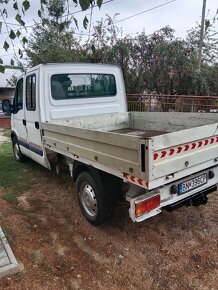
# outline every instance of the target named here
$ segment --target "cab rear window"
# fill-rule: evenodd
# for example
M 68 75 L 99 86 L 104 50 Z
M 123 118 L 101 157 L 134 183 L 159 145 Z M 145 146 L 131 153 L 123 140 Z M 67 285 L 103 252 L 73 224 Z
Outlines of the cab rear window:
M 67 99 L 89 98 L 104 97 L 111 97 L 115 96 L 117 91 L 116 86 L 115 77 L 110 74 L 55 74 L 51 76 L 51 90 L 52 98 L 56 100 Z

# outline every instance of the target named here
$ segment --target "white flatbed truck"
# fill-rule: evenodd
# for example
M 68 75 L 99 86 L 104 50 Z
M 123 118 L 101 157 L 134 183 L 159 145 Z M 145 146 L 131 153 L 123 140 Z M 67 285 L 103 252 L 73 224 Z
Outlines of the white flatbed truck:
M 14 156 L 17 161 L 22 161 L 24 156 L 29 157 L 50 170 L 53 163 L 58 171 L 62 162 L 69 166 L 70 173 L 76 184 L 76 194 L 81 210 L 89 222 L 96 225 L 102 223 L 110 217 L 117 199 L 121 194 L 125 183 L 125 198 L 130 203 L 129 212 L 131 219 L 135 222 L 140 222 L 161 212 L 161 209 L 173 210 L 183 205 L 198 205 L 207 203 L 207 195 L 217 190 L 218 176 L 218 113 L 139 112 L 127 112 L 126 96 L 122 74 L 119 68 L 113 65 L 93 64 L 70 64 L 51 64 L 39 65 L 30 69 L 18 79 L 12 108 L 7 100 L 3 101 L 3 108 L 5 113 L 11 113 L 11 137 L 13 145 Z

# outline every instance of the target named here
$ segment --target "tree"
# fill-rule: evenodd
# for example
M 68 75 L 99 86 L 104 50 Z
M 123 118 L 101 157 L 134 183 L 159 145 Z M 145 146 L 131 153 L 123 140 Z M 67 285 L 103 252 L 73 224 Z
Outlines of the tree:
M 174 30 L 167 26 L 157 31 L 150 35 L 147 35 L 143 32 L 134 37 L 128 36 L 122 37 L 122 32 L 113 23 L 113 18 L 107 17 L 106 22 L 102 20 L 95 26 L 95 30 L 91 38 L 90 43 L 91 48 L 88 55 L 91 62 L 103 62 L 116 64 L 120 66 L 123 70 L 127 93 L 148 93 L 152 92 L 170 94 L 191 94 L 204 95 L 218 94 L 216 80 L 218 78 L 213 78 L 217 73 L 217 64 L 215 70 L 215 64 L 212 65 L 204 64 L 200 74 L 197 70 L 197 52 L 186 39 L 179 39 L 174 36 Z
M 39 23 L 35 23 L 35 28 L 28 42 L 28 48 L 26 48 L 26 52 L 32 66 L 40 63 L 53 62 L 63 62 L 78 61 L 81 57 L 81 47 L 78 41 L 74 37 L 74 31 L 68 28 L 71 22 L 70 20 L 62 20 L 62 17 L 65 11 L 65 5 L 64 1 L 60 0 L 54 0 L 49 2 L 46 6 L 48 13 L 48 17 L 43 17 Z
M 50 16 L 55 18 L 55 21 L 58 23 L 60 17 L 63 16 L 63 15 L 65 11 L 65 1 L 63 0 L 51 0 L 53 1 L 49 1 L 49 2 L 46 6 L 47 9 Z
M 18 62 L 20 56 L 21 58 L 23 54 L 20 48 L 17 55 L 15 51 L 13 42 L 16 38 L 20 40 L 22 45 L 25 45 L 27 42 L 27 38 L 24 36 L 22 36 L 22 28 L 27 27 L 23 19 L 23 16 L 28 14 L 28 11 L 31 5 L 29 0 L 23 0 L 21 3 L 17 0 L 13 0 L 13 8 L 16 13 L 15 20 L 21 27 L 16 31 L 7 23 L 7 19 L 8 15 L 7 5 L 10 0 L 0 0 L 1 7 L 0 10 L 0 15 L 2 20 L 6 27 L 8 35 L 3 45 L 3 47 L 7 52 L 10 46 L 14 49 L 14 53 L 16 61 Z M 83 12 L 84 11 L 96 5 L 100 8 L 102 4 L 103 0 L 71 0 L 75 7 L 80 6 Z M 38 0 L 41 6 L 40 10 L 38 12 L 38 16 L 43 19 L 45 7 L 48 3 L 49 5 L 49 0 Z M 0 57 L 0 72 L 4 73 L 5 67 L 3 64 L 3 61 Z M 87 17 L 85 17 L 84 26 L 86 29 L 88 21 Z M 14 66 L 14 60 L 12 57 L 11 61 L 11 65 Z M 73 17 L 76 26 L 78 21 Z M 50 14 L 55 13 L 51 8 Z
M 64 19 L 65 9 L 65 1 L 59 0 L 51 0 L 44 8 L 48 12 L 48 16 L 42 15 L 41 21 L 37 23 L 33 33 L 29 40 L 27 52 L 31 65 L 48 62 L 85 62 L 108 63 L 115 64 L 121 67 L 123 71 L 127 93 L 151 93 L 209 95 L 218 95 L 217 79 L 218 73 L 218 67 L 216 53 L 217 34 L 211 32 L 211 28 L 206 25 L 208 36 L 204 45 L 205 49 L 204 51 L 202 67 L 200 73 L 197 69 L 197 63 L 198 41 L 196 41 L 199 28 L 195 27 L 189 32 L 187 37 L 183 39 L 176 38 L 174 30 L 167 26 L 149 35 L 144 31 L 133 37 L 129 35 L 123 36 L 122 30 L 115 25 L 116 17 L 112 17 L 108 16 L 97 23 L 87 42 L 83 44 L 74 37 L 74 32 L 69 25 L 74 19 Z
M 218 62 L 218 33 L 215 29 L 214 25 L 214 21 L 207 19 L 205 21 L 205 25 L 204 38 L 202 50 L 202 63 L 205 63 L 210 65 L 216 62 Z M 189 45 L 193 50 L 197 51 L 199 50 L 199 46 L 200 32 L 201 27 L 200 23 L 197 23 L 197 25 L 189 30 L 187 35 L 186 40 Z
M 202 50 L 201 67 L 200 71 L 196 70 L 193 72 L 192 79 L 193 94 L 204 95 L 218 95 L 217 85 L 217 81 L 218 70 L 217 66 L 218 60 L 218 32 L 216 32 L 214 25 L 214 20 L 205 19 L 205 23 L 204 38 Z M 193 50 L 193 53 L 198 51 L 199 47 L 200 29 L 200 25 L 198 22 L 197 25 L 190 30 L 188 32 L 186 39 L 188 47 Z
M 187 76 L 187 71 L 194 71 L 191 65 L 193 62 L 193 56 L 190 50 L 186 46 L 184 41 L 177 40 L 174 36 L 174 31 L 168 26 L 161 29 L 148 36 L 143 32 L 134 37 L 127 36 L 120 38 L 119 35 L 120 31 L 116 27 L 112 25 L 110 29 L 101 22 L 97 26 L 90 42 L 94 48 L 93 52 L 90 56 L 91 60 L 95 62 L 103 62 L 114 63 L 118 65 L 122 68 L 126 85 L 127 92 L 144 93 L 142 92 L 173 93 L 180 90 L 178 89 L 182 82 L 181 75 Z

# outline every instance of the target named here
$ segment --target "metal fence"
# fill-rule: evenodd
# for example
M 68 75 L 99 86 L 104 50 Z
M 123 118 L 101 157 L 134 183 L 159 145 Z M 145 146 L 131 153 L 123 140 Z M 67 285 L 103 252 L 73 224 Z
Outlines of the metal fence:
M 171 112 L 169 111 L 176 112 L 218 112 L 218 96 L 199 96 L 177 95 L 169 95 L 147 94 L 127 94 L 128 110 L 131 111 L 158 111 Z

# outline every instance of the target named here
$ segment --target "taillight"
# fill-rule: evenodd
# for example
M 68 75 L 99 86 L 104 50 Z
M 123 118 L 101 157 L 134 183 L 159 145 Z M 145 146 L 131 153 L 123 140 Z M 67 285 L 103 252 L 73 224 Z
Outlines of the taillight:
M 159 194 L 152 197 L 142 201 L 135 203 L 135 213 L 136 217 L 138 217 L 146 213 L 147 212 L 149 212 L 160 206 L 160 196 Z

